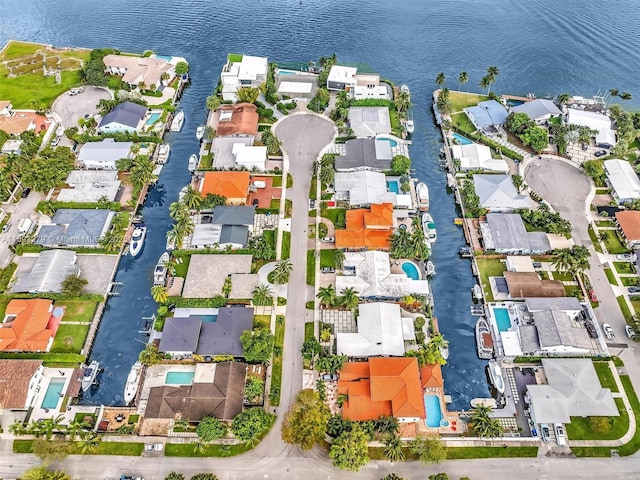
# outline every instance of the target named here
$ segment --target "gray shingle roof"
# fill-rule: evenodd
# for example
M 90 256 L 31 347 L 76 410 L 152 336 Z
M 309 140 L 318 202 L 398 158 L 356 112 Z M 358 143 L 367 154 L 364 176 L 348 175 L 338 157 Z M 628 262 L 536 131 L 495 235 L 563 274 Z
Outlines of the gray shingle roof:
M 76 253 L 71 250 L 48 250 L 40 253 L 29 273 L 22 274 L 12 289 L 13 292 L 61 292 L 62 288 L 61 284 L 68 275 L 78 275 L 80 270 L 76 263 Z
M 520 194 L 514 187 L 511 175 L 474 174 L 473 178 L 475 190 L 480 200 L 480 204 L 482 208 L 497 210 L 510 211 L 521 208 L 532 208 L 533 202 L 529 196 Z
M 125 158 L 129 155 L 131 147 L 134 143 L 130 142 L 115 142 L 113 138 L 107 138 L 100 142 L 90 142 L 83 145 L 78 154 L 78 161 L 83 164 L 87 162 L 114 162 L 120 159 Z M 106 119 L 109 114 L 103 118 Z M 135 124 L 136 127 L 139 120 Z
M 198 317 L 179 318 L 175 317 L 171 317 L 166 319 L 159 346 L 159 351 L 164 352 L 195 352 L 197 347 L 202 324 L 202 320 Z
M 195 352 L 199 355 L 232 355 L 236 357 L 243 357 L 243 350 L 240 341 L 240 336 L 243 331 L 252 329 L 253 316 L 254 308 L 228 307 L 219 309 L 216 322 L 203 322 L 200 332 L 200 338 Z
M 526 102 L 521 105 L 514 107 L 513 110 L 516 113 L 526 113 L 532 120 L 547 115 L 559 115 L 563 112 L 550 100 L 544 99 L 536 99 L 530 102 Z
M 147 107 L 128 101 L 117 105 L 106 115 L 103 118 L 98 127 L 102 127 L 111 123 L 119 123 L 133 128 L 137 127 L 139 122 L 146 115 Z
M 229 243 L 234 244 L 247 245 L 248 239 L 248 227 L 243 225 L 224 225 L 221 230 L 219 244 L 227 244 Z
M 36 239 L 34 243 L 45 246 L 67 245 L 82 246 L 97 246 L 100 239 L 106 232 L 114 215 L 113 211 L 105 209 L 58 209 L 52 219 L 52 224 L 42 226 L 39 231 Z
M 551 249 L 549 241 L 545 233 L 541 232 L 527 232 L 521 217 L 519 214 L 487 214 L 487 228 L 482 229 L 484 245 L 487 249 L 492 250 L 505 251 L 509 250 L 518 251 L 548 251 Z
M 341 170 L 367 167 L 379 170 L 387 170 L 391 168 L 392 156 L 391 147 L 389 142 L 367 138 L 351 139 L 346 142 L 346 155 L 336 157 L 336 169 Z
M 490 126 L 502 125 L 505 121 L 508 115 L 508 113 L 502 104 L 494 100 L 488 100 L 479 103 L 477 106 L 467 108 L 463 110 L 471 117 L 474 124 L 479 128 Z
M 244 225 L 251 226 L 254 224 L 255 208 L 254 206 L 227 206 L 224 205 L 220 206 L 215 206 L 211 222 L 212 224 L 231 225 Z

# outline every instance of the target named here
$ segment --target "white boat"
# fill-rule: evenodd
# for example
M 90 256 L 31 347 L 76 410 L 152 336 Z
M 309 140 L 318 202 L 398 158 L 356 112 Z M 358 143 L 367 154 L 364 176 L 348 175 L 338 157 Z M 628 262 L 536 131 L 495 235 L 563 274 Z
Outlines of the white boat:
M 432 261 L 431 262 L 430 260 L 426 262 L 425 270 L 426 268 L 426 275 L 429 277 L 434 276 L 436 273 L 435 266 Z
M 83 392 L 86 392 L 95 382 L 95 380 L 99 372 L 99 362 L 94 360 L 84 369 L 83 376 L 81 380 L 81 387 Z
M 142 250 L 146 233 L 146 227 L 141 224 L 135 226 L 135 228 L 132 234 L 129 251 L 132 257 L 136 257 Z
M 481 300 L 483 297 L 482 293 L 482 289 L 479 284 L 475 284 L 473 288 L 473 295 L 477 300 Z
M 424 182 L 420 182 L 416 184 L 416 193 L 418 205 L 418 209 L 422 211 L 427 211 L 429 208 L 429 191 L 427 186 Z
M 138 390 L 143 365 L 139 361 L 134 363 L 128 375 L 127 380 L 124 391 L 124 397 L 125 405 L 129 405 L 135 397 Z
M 447 185 L 450 189 L 454 189 L 457 188 L 457 183 L 456 179 L 454 175 L 450 173 L 447 173 L 446 178 L 447 176 Z
M 168 144 L 163 144 L 159 146 L 157 162 L 159 164 L 164 164 L 168 161 L 170 152 L 170 145 Z
M 505 385 L 503 376 L 501 368 L 495 360 L 490 360 L 488 366 L 490 379 L 493 385 L 499 393 L 504 394 L 505 390 Z
M 474 408 L 481 406 L 486 406 L 491 408 L 494 409 L 497 407 L 497 403 L 495 399 L 493 398 L 475 398 L 470 401 L 470 405 L 473 409 Z
M 196 137 L 198 140 L 202 140 L 203 136 L 204 138 L 205 126 L 203 125 L 201 125 L 197 127 L 196 133 Z
M 446 360 L 449 358 L 449 348 L 447 347 L 440 347 L 440 351 L 443 359 Z
M 180 111 L 175 114 L 175 115 L 172 121 L 170 129 L 174 132 L 179 132 L 182 128 L 184 121 L 184 112 Z
M 405 121 L 405 128 L 406 130 L 409 134 L 413 133 L 415 128 L 412 114 L 410 110 L 407 113 L 407 117 Z
M 167 273 L 168 273 L 167 264 L 170 259 L 169 253 L 165 251 L 161 256 L 158 261 L 155 267 L 154 272 L 154 285 L 164 285 L 166 281 Z
M 429 213 L 425 212 L 422 215 L 422 226 L 424 234 L 431 244 L 435 243 L 437 239 L 436 227 L 432 217 Z
M 192 172 L 196 171 L 199 162 L 198 159 L 197 155 L 194 154 L 190 156 L 188 164 L 188 169 L 191 173 Z
M 410 96 L 410 91 L 408 86 L 405 84 L 403 84 L 402 86 L 401 84 L 400 91 L 403 93 L 409 94 Z
M 493 356 L 493 340 L 489 328 L 489 326 L 485 318 L 480 317 L 476 323 L 475 332 L 477 347 L 478 358 L 490 360 Z

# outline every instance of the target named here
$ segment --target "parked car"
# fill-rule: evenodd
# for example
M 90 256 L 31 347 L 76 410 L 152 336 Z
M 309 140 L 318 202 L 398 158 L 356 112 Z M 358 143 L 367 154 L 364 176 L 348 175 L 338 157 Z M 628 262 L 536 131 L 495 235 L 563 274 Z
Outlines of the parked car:
M 11 222 L 7 222 L 2 228 L 2 233 L 6 233 L 11 227 Z
M 310 209 L 314 209 L 315 207 L 315 200 L 311 199 L 309 201 L 309 207 Z
M 333 273 L 335 272 L 335 268 L 331 267 L 322 267 L 321 270 L 322 273 Z
M 333 243 L 335 240 L 335 238 L 333 237 L 323 237 L 321 240 L 322 243 Z
M 635 331 L 633 329 L 630 325 L 625 325 L 625 332 L 629 339 L 634 339 L 636 335 Z
M 57 147 L 60 141 L 60 137 L 56 137 L 52 140 L 51 145 L 52 149 L 53 148 Z
M 557 444 L 560 446 L 566 445 L 566 434 L 563 425 L 558 423 L 554 425 L 554 427 Z
M 606 338 L 610 340 L 615 338 L 615 334 L 610 324 L 606 323 L 605 322 L 602 326 L 603 331 L 606 337 Z
M 324 374 L 320 376 L 321 380 L 326 381 L 337 381 L 338 379 L 338 375 L 334 373 L 335 374 Z
M 31 191 L 31 188 L 29 187 L 25 187 L 27 188 L 24 188 L 21 194 L 21 198 L 27 198 L 29 195 Z
M 154 443 L 152 444 L 146 444 L 145 447 L 145 451 L 150 452 L 159 452 L 163 451 L 164 444 L 160 443 Z
M 598 338 L 598 334 L 597 330 L 594 325 L 590 320 L 586 320 L 585 322 L 585 326 L 591 338 Z
M 607 151 L 605 150 L 599 150 L 594 153 L 595 158 L 596 157 L 599 157 L 607 155 Z
M 533 262 L 533 267 L 536 269 L 541 269 L 542 267 L 542 263 L 540 262 Z
M 589 289 L 588 292 L 588 296 L 590 301 L 597 304 L 598 300 L 596 293 L 594 289 Z
M 259 199 L 255 199 L 252 201 L 252 205 L 255 207 L 258 207 L 259 203 Z
M 541 437 L 544 442 L 549 442 L 550 432 L 548 425 L 546 424 L 541 424 Z
M 632 261 L 633 257 L 632 254 L 626 253 L 628 254 L 620 254 L 616 255 L 616 259 L 618 260 L 627 261 Z
M 640 286 L 631 286 L 628 288 L 628 292 L 631 293 L 640 293 Z

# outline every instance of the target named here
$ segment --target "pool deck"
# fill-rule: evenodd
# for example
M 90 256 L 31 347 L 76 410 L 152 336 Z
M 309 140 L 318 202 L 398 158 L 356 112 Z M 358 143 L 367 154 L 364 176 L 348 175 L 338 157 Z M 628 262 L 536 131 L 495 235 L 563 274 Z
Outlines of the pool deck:
M 444 389 L 440 387 L 431 387 L 424 389 L 424 395 L 434 395 L 438 397 L 440 401 L 440 406 L 443 420 L 446 419 L 450 424 L 446 427 L 431 428 L 427 426 L 424 420 L 416 423 L 416 433 L 419 435 L 432 435 L 437 432 L 440 435 L 460 435 L 466 431 L 466 423 L 460 420 L 460 412 L 456 412 L 448 411 L 446 407 Z

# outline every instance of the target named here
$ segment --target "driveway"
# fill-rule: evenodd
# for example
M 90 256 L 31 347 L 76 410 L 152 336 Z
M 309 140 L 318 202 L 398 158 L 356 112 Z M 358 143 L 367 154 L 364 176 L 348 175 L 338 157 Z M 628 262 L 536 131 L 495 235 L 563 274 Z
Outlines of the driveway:
M 98 113 L 97 105 L 101 99 L 113 99 L 112 95 L 109 90 L 101 87 L 85 86 L 83 92 L 73 96 L 65 93 L 58 97 L 54 102 L 51 109 L 57 122 L 62 124 L 65 128 L 78 127 L 78 120 L 88 114 L 91 115 Z
M 18 238 L 18 225 L 22 219 L 28 217 L 33 220 L 37 219 L 38 215 L 33 213 L 37 205 L 45 197 L 41 192 L 32 191 L 28 197 L 23 199 L 18 197 L 20 201 L 3 207 L 5 211 L 11 215 L 8 221 L 11 225 L 8 231 L 4 233 L 0 233 L 0 268 L 4 268 L 13 254 L 9 251 L 9 246 L 17 242 Z

